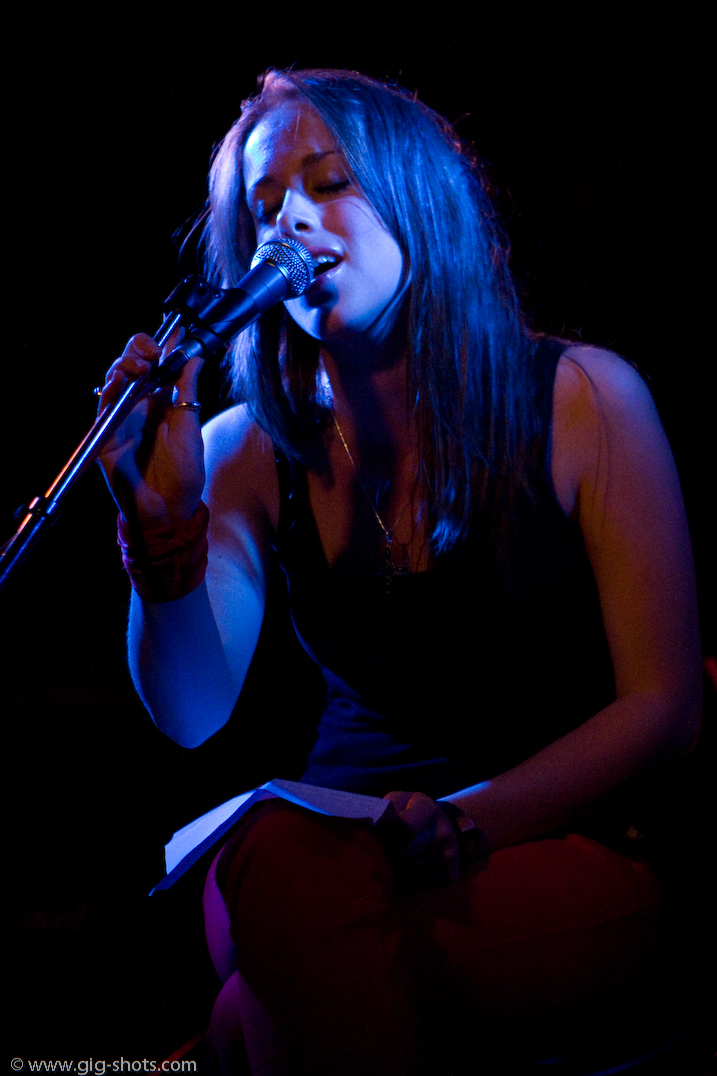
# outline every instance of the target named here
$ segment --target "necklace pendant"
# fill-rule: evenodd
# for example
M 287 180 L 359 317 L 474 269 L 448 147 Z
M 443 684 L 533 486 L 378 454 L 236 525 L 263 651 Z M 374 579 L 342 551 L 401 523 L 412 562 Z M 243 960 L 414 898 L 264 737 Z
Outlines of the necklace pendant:
M 410 558 L 408 545 L 401 543 L 394 543 L 395 554 L 397 554 L 392 560 L 394 574 L 399 575 L 405 575 L 409 573 Z
M 386 544 L 384 556 L 384 567 L 378 574 L 383 575 L 385 579 L 385 591 L 388 596 L 391 592 L 394 577 L 407 575 L 409 570 L 406 562 L 407 558 L 407 546 L 399 545 L 404 563 L 398 564 L 394 564 L 392 549 L 392 535 L 388 531 L 386 534 Z
M 386 537 L 386 545 L 384 557 L 384 567 L 381 574 L 385 576 L 385 593 L 390 596 L 393 578 L 395 571 L 392 559 L 391 546 L 391 536 L 387 532 Z
M 392 558 L 392 532 L 385 525 L 379 514 L 374 500 L 370 497 L 361 479 L 359 471 L 334 412 L 333 421 L 340 440 L 352 467 L 357 480 L 370 506 L 376 521 L 384 535 L 386 543 L 384 559 L 384 567 L 375 574 L 385 577 L 386 594 L 390 594 L 392 581 L 395 575 L 408 575 L 410 562 L 409 549 L 407 545 L 399 543 L 401 564 L 395 565 Z M 406 508 L 411 504 L 411 497 L 409 497 L 396 520 L 395 526 L 400 521 Z

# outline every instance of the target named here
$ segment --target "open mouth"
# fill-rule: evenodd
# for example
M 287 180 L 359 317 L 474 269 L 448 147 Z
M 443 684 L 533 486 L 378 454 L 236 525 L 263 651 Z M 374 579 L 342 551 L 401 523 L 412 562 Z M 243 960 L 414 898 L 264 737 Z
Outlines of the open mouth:
M 338 265 L 341 259 L 337 255 L 325 254 L 320 254 L 313 259 L 314 271 L 315 278 L 327 272 L 331 269 Z

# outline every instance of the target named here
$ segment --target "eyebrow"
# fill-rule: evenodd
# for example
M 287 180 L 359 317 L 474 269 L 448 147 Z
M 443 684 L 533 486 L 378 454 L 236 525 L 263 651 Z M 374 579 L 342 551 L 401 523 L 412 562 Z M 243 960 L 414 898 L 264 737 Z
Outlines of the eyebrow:
M 337 150 L 333 149 L 309 154 L 302 158 L 301 163 L 302 168 L 307 167 L 319 162 L 328 156 L 338 154 Z M 260 188 L 271 185 L 276 182 L 270 174 L 265 174 L 256 181 L 247 191 L 247 198 L 250 199 Z

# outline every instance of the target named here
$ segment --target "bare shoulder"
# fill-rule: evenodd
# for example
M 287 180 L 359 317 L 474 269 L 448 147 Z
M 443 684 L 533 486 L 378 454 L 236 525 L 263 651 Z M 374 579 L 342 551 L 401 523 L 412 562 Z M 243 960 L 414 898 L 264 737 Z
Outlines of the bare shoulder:
M 237 405 L 219 413 L 204 425 L 202 432 L 205 446 L 205 458 L 207 467 L 222 466 L 232 460 L 249 455 L 262 454 L 266 437 L 252 418 L 246 405 Z
M 593 485 L 598 479 L 598 473 L 618 458 L 641 455 L 640 446 L 650 445 L 661 453 L 670 452 L 649 390 L 641 375 L 626 361 L 614 352 L 596 347 L 575 344 L 568 347 L 559 360 L 554 389 L 552 442 L 552 466 L 554 487 L 560 503 L 568 515 L 574 511 L 578 490 L 587 480 Z
M 265 513 L 274 529 L 278 520 L 279 495 L 275 461 L 271 441 L 252 418 L 245 405 L 232 407 L 216 416 L 203 427 L 206 475 L 205 498 L 213 510 L 225 513 L 258 514 Z
M 564 351 L 559 361 L 555 386 L 555 404 L 570 408 L 623 408 L 629 409 L 637 405 L 652 404 L 651 396 L 644 380 L 633 366 L 614 352 L 596 347 L 573 344 Z
M 553 455 L 554 485 L 562 505 L 579 523 L 598 589 L 605 628 L 613 662 L 618 697 L 634 692 L 650 694 L 668 702 L 674 723 L 670 734 L 688 750 L 693 743 L 699 723 L 700 649 L 697 624 L 695 586 L 688 530 L 677 471 L 671 450 L 647 385 L 635 369 L 613 352 L 576 345 L 565 351 L 555 380 Z

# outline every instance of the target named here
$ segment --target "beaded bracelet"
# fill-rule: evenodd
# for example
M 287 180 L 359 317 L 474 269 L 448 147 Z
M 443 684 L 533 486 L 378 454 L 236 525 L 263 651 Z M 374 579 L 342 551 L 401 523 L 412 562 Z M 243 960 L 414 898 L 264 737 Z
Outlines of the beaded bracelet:
M 134 590 L 146 601 L 165 602 L 176 600 L 187 595 L 204 580 L 207 565 L 209 509 L 201 502 L 192 518 L 171 526 L 151 526 L 140 531 L 132 528 L 122 516 L 118 516 L 117 541 L 122 553 L 122 560 Z

